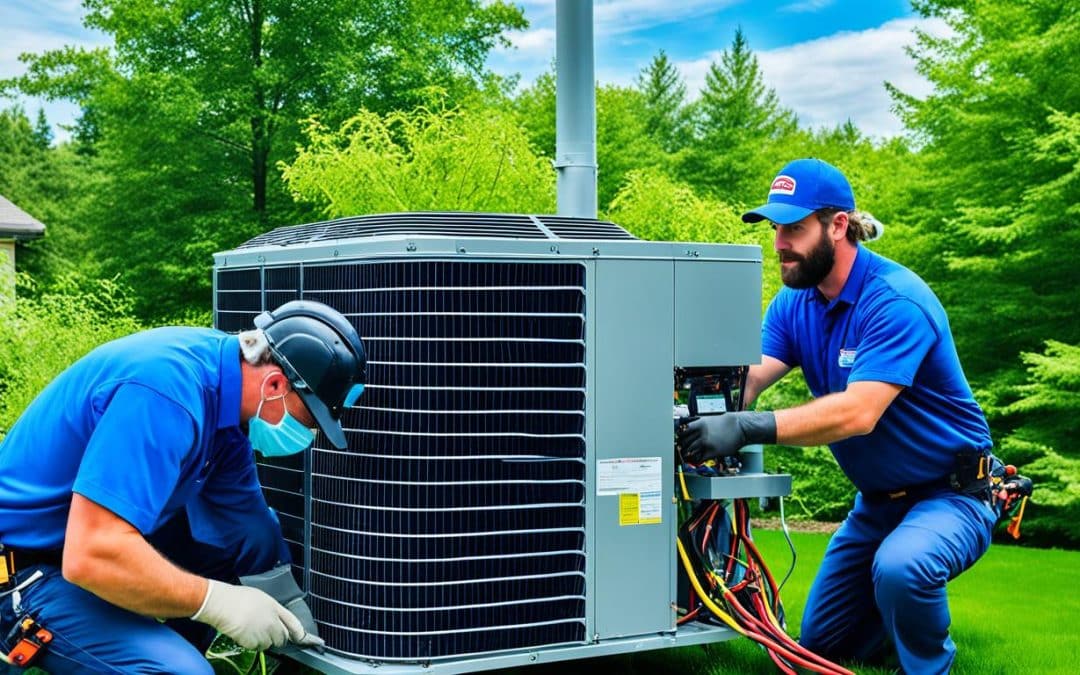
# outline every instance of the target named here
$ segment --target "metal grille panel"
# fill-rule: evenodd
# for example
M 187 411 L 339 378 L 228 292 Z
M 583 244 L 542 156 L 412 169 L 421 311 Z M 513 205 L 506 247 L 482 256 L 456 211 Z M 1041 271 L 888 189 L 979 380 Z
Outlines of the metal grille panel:
M 556 216 L 540 216 L 539 220 L 556 236 L 563 239 L 617 239 L 630 240 L 637 239 L 630 232 L 611 222 Z
M 636 239 L 630 233 L 611 222 L 569 217 L 445 212 L 417 212 L 360 216 L 294 226 L 281 227 L 260 235 L 242 244 L 239 249 L 267 246 L 284 246 L 322 241 L 392 235 L 534 239 Z
M 296 563 L 308 560 L 309 602 L 330 649 L 346 655 L 385 660 L 420 660 L 585 641 L 585 268 L 577 263 L 407 261 L 346 263 L 218 272 L 216 317 L 220 328 L 246 329 L 259 306 L 252 293 L 269 309 L 295 296 L 322 301 L 342 311 L 357 327 L 369 352 L 368 387 L 358 405 L 343 415 L 349 449 L 336 451 L 316 446 L 306 467 L 302 458 L 260 463 L 259 472 L 269 503 L 277 510 Z M 265 288 L 251 286 L 263 277 Z

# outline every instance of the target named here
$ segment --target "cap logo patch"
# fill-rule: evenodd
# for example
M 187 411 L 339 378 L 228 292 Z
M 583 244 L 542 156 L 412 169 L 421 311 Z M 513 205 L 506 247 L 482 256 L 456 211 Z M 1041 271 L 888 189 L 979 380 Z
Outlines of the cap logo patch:
M 779 175 L 774 179 L 769 192 L 770 197 L 775 194 L 794 195 L 796 186 L 796 181 L 791 177 L 784 175 Z

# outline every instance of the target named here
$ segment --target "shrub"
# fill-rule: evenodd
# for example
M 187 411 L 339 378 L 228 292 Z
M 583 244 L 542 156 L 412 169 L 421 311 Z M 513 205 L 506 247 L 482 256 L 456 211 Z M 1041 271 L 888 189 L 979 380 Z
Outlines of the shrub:
M 12 426 L 20 414 L 46 385 L 69 365 L 100 344 L 137 331 L 142 327 L 132 316 L 132 302 L 127 292 L 112 280 L 79 281 L 75 276 L 62 277 L 52 288 L 39 289 L 27 275 L 19 275 L 17 299 L 0 302 L 0 438 Z

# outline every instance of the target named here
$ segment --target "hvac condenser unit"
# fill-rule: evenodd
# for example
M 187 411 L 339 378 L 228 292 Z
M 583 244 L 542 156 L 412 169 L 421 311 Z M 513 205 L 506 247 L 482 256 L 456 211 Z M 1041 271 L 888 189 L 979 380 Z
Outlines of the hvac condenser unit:
M 680 373 L 719 371 L 760 361 L 761 251 L 755 246 L 642 242 L 611 222 L 547 216 L 449 213 L 408 213 L 353 218 L 277 229 L 215 256 L 214 320 L 222 331 L 248 330 L 256 314 L 294 299 L 320 300 L 342 312 L 356 327 L 368 348 L 368 384 L 358 404 L 343 415 L 349 449 L 335 452 L 320 441 L 302 457 L 260 463 L 259 473 L 268 502 L 278 513 L 301 585 L 328 646 L 325 654 L 293 653 L 295 657 L 325 672 L 459 672 L 723 640 L 735 635 L 725 628 L 691 623 L 676 628 L 677 574 L 673 438 L 673 391 Z M 705 495 L 720 498 L 786 493 L 791 478 L 760 475 L 731 478 Z

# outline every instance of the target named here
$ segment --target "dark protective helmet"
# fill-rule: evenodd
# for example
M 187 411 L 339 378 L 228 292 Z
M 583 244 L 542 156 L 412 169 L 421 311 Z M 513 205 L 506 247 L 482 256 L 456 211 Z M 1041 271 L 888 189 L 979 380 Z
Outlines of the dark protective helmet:
M 343 409 L 354 404 L 362 391 L 366 378 L 366 353 L 359 334 L 343 315 L 323 303 L 306 300 L 286 302 L 275 310 L 263 312 L 253 322 L 266 336 L 273 356 L 314 417 L 319 427 L 336 449 L 344 449 L 347 445 L 340 420 Z

